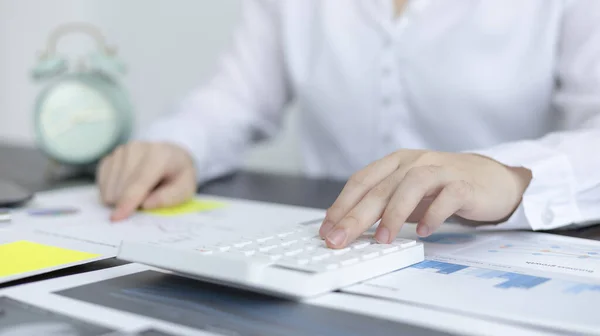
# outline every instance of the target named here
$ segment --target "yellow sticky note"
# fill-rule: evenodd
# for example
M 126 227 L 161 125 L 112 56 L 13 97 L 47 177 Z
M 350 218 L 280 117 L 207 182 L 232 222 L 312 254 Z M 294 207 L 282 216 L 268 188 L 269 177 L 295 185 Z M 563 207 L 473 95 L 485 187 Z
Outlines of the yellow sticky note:
M 77 251 L 26 241 L 18 241 L 0 245 L 0 277 L 15 275 L 28 272 L 35 271 L 96 258 L 101 255 L 93 254 Z
M 209 200 L 205 200 L 193 199 L 178 205 L 170 207 L 162 208 L 157 209 L 145 210 L 145 212 L 156 215 L 165 216 L 175 216 L 198 212 L 214 210 L 220 208 L 224 206 L 224 204 L 220 202 Z

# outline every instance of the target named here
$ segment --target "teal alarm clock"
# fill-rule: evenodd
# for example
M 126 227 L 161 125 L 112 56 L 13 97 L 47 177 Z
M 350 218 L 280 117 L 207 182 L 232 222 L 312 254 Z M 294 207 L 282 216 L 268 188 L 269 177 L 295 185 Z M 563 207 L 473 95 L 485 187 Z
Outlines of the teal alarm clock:
M 92 26 L 80 23 L 63 25 L 51 34 L 46 50 L 41 55 L 39 61 L 32 71 L 33 78 L 39 82 L 44 82 L 46 86 L 37 97 L 34 108 L 34 127 L 36 142 L 39 148 L 54 161 L 61 164 L 76 165 L 88 165 L 96 163 L 115 148 L 129 139 L 133 122 L 133 108 L 127 92 L 118 79 L 125 73 L 125 66 L 117 57 L 115 48 L 108 47 L 99 31 Z M 66 58 L 56 53 L 56 48 L 59 38 L 70 32 L 81 32 L 91 36 L 95 39 L 98 49 L 74 65 L 69 64 Z

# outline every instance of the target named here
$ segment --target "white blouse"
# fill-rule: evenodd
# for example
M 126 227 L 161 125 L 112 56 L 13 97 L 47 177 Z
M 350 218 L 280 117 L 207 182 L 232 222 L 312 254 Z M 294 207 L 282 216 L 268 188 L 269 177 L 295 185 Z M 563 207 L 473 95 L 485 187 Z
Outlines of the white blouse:
M 600 219 L 600 0 L 411 0 L 400 17 L 394 18 L 393 0 L 244 0 L 243 17 L 230 50 L 224 53 L 214 76 L 191 93 L 176 112 L 159 120 L 143 134 L 142 139 L 171 141 L 189 149 L 196 161 L 201 182 L 240 167 L 245 149 L 260 140 L 272 136 L 280 129 L 284 107 L 294 102 L 301 108 L 300 131 L 305 173 L 309 176 L 343 178 L 391 152 L 403 148 L 478 152 L 510 165 L 525 166 L 533 171 L 533 180 L 518 211 L 501 228 L 553 229 Z

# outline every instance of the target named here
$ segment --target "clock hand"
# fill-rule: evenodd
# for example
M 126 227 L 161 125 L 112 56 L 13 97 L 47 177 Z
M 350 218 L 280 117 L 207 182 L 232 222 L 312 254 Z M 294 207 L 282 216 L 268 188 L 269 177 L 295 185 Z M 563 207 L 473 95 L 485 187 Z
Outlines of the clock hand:
M 87 122 L 88 123 L 92 122 L 105 121 L 111 118 L 106 115 L 106 114 L 99 112 L 102 110 L 96 109 L 88 109 L 79 113 L 72 118 L 76 120 L 76 122 L 81 123 Z
M 89 123 L 99 122 L 104 121 L 112 119 L 105 114 L 95 111 L 100 111 L 97 109 L 85 109 L 69 118 L 67 122 L 62 124 L 61 127 L 56 127 L 51 131 L 47 131 L 50 138 L 54 139 L 62 135 L 78 125 Z
M 47 131 L 49 138 L 55 139 L 68 131 L 74 126 L 74 124 L 73 120 L 69 119 L 69 120 L 61 125 L 63 127 L 56 127 L 51 130 L 53 131 Z

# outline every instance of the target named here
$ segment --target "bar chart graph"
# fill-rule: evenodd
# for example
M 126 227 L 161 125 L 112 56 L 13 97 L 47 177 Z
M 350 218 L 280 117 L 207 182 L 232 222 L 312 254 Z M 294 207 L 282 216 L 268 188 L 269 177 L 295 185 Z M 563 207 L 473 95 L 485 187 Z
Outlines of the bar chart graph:
M 550 290 L 564 294 L 571 295 L 578 295 L 587 292 L 595 292 L 600 295 L 600 284 L 578 282 L 531 275 L 484 268 L 473 267 L 457 264 L 433 260 L 427 260 L 409 267 L 413 269 L 426 271 L 444 275 L 465 277 L 471 277 L 473 282 L 478 280 L 481 282 L 488 281 L 489 287 L 500 289 L 523 289 L 530 290 L 545 284 L 548 286 L 545 290 Z
M 384 298 L 429 305 L 479 315 L 486 315 L 508 319 L 524 323 L 535 323 L 552 328 L 561 328 L 565 327 L 586 330 L 596 330 L 599 325 L 595 307 L 600 300 L 600 282 L 588 281 L 584 278 L 558 277 L 554 274 L 535 271 L 523 272 L 500 267 L 493 268 L 488 264 L 472 266 L 442 258 L 429 258 L 422 262 L 344 290 L 346 291 Z M 530 309 L 533 304 L 537 309 Z
M 417 237 L 425 244 L 426 257 L 425 261 L 343 290 L 348 292 L 434 307 L 493 318 L 498 318 L 526 324 L 534 324 L 558 330 L 561 335 L 565 330 L 596 334 L 600 328 L 596 305 L 600 300 L 600 243 L 587 241 L 575 238 L 534 232 L 496 232 L 458 231 L 436 233 L 426 237 Z
M 488 280 L 502 280 L 500 282 L 493 284 L 493 287 L 506 289 L 511 288 L 517 288 L 530 289 L 552 280 L 546 277 L 541 277 L 523 274 L 473 267 L 430 260 L 428 260 L 410 267 L 417 269 L 433 269 L 438 270 L 437 273 L 450 275 L 458 272 L 462 275 L 470 276 L 481 279 Z

